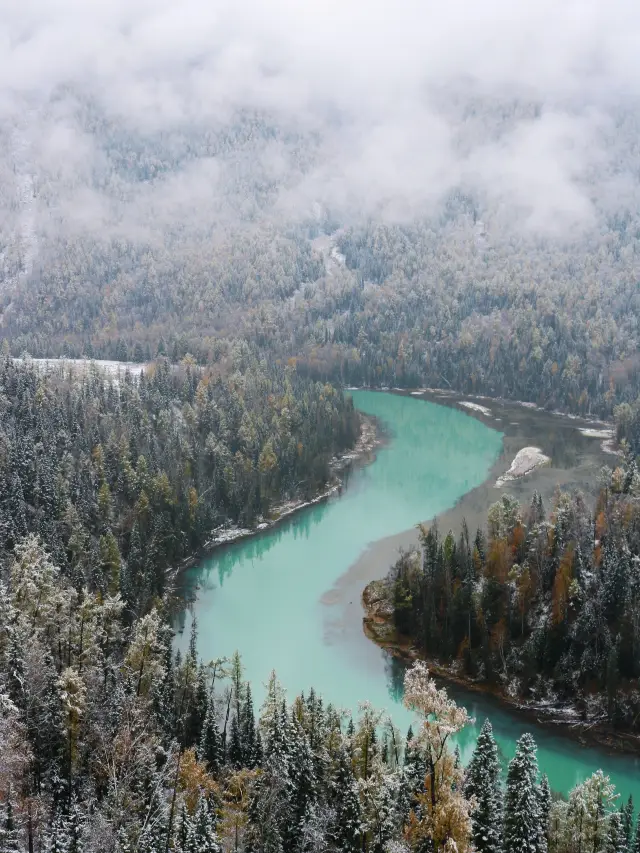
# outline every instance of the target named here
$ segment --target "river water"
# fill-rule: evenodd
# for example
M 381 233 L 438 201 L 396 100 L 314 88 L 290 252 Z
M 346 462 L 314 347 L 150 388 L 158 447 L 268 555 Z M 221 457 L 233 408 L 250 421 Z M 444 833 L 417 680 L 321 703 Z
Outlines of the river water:
M 399 550 L 415 541 L 415 524 L 438 516 L 455 529 L 462 511 L 475 524 L 500 492 L 492 487 L 496 471 L 507 468 L 515 451 L 526 443 L 536 424 L 537 445 L 561 462 L 510 489 L 524 499 L 536 483 L 548 495 L 554 481 L 567 484 L 566 471 L 579 471 L 584 480 L 600 462 L 598 444 L 579 435 L 574 423 L 547 422 L 528 410 L 521 411 L 516 423 L 512 409 L 495 408 L 490 417 L 468 415 L 448 399 L 445 406 L 403 395 L 358 391 L 353 394 L 357 408 L 380 419 L 391 433 L 390 441 L 376 452 L 374 462 L 353 471 L 341 496 L 307 509 L 272 530 L 218 550 L 184 576 L 185 596 L 195 600 L 185 617 L 179 645 L 186 644 L 193 612 L 197 616 L 199 654 L 206 660 L 239 650 L 257 701 L 273 668 L 291 697 L 313 686 L 329 703 L 354 710 L 363 699 L 390 712 L 398 725 L 406 729 L 411 719 L 400 703 L 398 665 L 363 636 L 360 594 L 368 579 L 383 576 Z M 639 803 L 638 760 L 586 747 L 504 709 L 494 699 L 450 686 L 450 692 L 477 720 L 458 737 L 463 759 L 468 758 L 480 724 L 489 715 L 505 761 L 512 756 L 516 739 L 525 731 L 533 732 L 539 747 L 538 759 L 554 790 L 566 792 L 599 766 L 610 774 L 625 797 L 631 792 Z M 551 448 L 541 441 L 541 432 L 550 437 Z

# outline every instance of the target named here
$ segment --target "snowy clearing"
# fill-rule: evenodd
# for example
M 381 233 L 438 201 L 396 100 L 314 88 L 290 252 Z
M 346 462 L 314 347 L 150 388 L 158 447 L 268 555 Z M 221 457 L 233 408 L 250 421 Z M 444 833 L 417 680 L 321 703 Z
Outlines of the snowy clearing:
M 476 411 L 486 416 L 492 416 L 491 410 L 486 407 L 479 404 L 468 401 L 460 401 L 459 405 L 471 410 Z
M 551 459 L 543 453 L 541 449 L 537 447 L 526 447 L 518 451 L 508 470 L 496 480 L 495 487 L 500 488 L 508 482 L 518 479 L 527 475 L 540 466 L 550 463 Z
M 614 429 L 603 429 L 583 428 L 579 428 L 580 433 L 586 437 L 594 438 L 609 439 L 614 437 Z
M 620 451 L 616 448 L 615 434 L 615 430 L 610 428 L 599 429 L 593 428 L 579 428 L 580 433 L 584 436 L 590 438 L 601 439 L 601 448 L 603 452 L 614 455 L 622 455 Z
M 25 362 L 35 366 L 44 371 L 50 371 L 60 367 L 79 367 L 85 370 L 91 365 L 95 365 L 99 369 L 113 376 L 116 376 L 127 371 L 135 375 L 141 374 L 149 366 L 145 363 L 122 362 L 107 360 L 100 360 L 61 358 L 29 358 L 25 359 L 17 357 L 12 360 L 17 363 L 21 363 Z

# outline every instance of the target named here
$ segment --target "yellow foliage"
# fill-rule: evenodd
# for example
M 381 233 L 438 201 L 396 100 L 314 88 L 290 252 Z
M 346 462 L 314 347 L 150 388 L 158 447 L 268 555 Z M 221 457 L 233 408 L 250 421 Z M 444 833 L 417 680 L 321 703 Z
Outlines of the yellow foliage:
M 219 799 L 219 787 L 213 778 L 208 772 L 205 764 L 197 760 L 194 748 L 186 749 L 181 758 L 179 777 L 179 789 L 183 792 L 187 807 L 192 814 L 195 809 L 199 798 L 202 794 L 208 798 L 212 796 L 217 800 Z

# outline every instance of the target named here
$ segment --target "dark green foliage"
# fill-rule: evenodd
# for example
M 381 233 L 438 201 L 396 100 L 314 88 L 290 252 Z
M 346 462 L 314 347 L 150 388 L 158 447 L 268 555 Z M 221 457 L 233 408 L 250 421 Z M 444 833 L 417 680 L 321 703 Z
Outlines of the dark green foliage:
M 209 703 L 203 725 L 202 733 L 198 752 L 200 759 L 205 762 L 212 773 L 217 773 L 222 766 L 223 760 L 222 742 L 215 715 L 215 710 L 212 703 Z
M 551 513 L 546 521 L 541 500 L 535 493 L 530 506 L 523 510 L 512 496 L 505 495 L 489 509 L 487 533 L 479 531 L 471 542 L 465 526 L 456 540 L 451 532 L 444 538 L 435 526 L 422 530 L 422 549 L 403 554 L 389 572 L 386 589 L 397 630 L 409 636 L 427 657 L 436 656 L 447 663 L 458 660 L 465 675 L 504 687 L 505 676 L 521 698 L 537 697 L 548 683 L 561 700 L 575 705 L 578 694 L 597 693 L 604 698 L 610 722 L 618 728 L 638 728 L 640 709 L 635 683 L 640 674 L 640 624 L 637 615 L 640 604 L 640 480 L 634 472 L 632 487 L 624 489 L 632 465 L 625 463 L 615 472 L 604 472 L 605 482 L 594 513 L 581 494 L 558 493 Z
M 3 464 L 0 473 L 0 547 L 9 552 L 26 532 L 37 532 L 59 566 L 80 589 L 84 583 L 109 595 L 120 592 L 131 610 L 144 611 L 167 587 L 167 571 L 204 544 L 215 527 L 228 523 L 248 525 L 280 499 L 312 496 L 328 481 L 330 458 L 356 441 L 359 420 L 351 402 L 330 387 L 300 378 L 293 369 L 266 368 L 247 357 L 245 370 L 225 380 L 192 366 L 173 367 L 163 360 L 138 379 L 126 373 L 117 384 L 94 368 L 53 371 L 4 358 L 0 363 L 0 380 L 6 402 L 0 413 Z
M 337 849 L 346 853 L 357 853 L 361 848 L 361 813 L 359 799 L 357 793 L 356 784 L 348 754 L 343 748 L 337 755 L 334 769 L 331 780 L 331 802 L 335 811 L 335 815 L 330 831 L 330 837 Z
M 479 734 L 473 755 L 467 769 L 465 792 L 469 797 L 475 799 L 476 805 L 472 814 L 473 840 L 478 853 L 497 853 L 501 848 L 502 793 L 500 779 L 500 766 L 497 746 L 490 721 L 486 719 Z
M 515 755 L 510 763 L 507 775 L 504 808 L 503 853 L 542 853 L 546 848 L 541 820 L 540 804 L 537 786 L 538 767 L 536 757 L 536 746 L 530 734 L 524 734 L 518 741 Z

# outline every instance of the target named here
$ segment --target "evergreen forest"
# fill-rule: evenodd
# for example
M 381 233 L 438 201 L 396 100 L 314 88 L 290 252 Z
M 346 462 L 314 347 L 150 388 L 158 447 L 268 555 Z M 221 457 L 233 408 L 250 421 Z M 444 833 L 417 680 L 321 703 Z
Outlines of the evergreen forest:
M 638 732 L 640 656 L 639 612 L 640 578 L 640 477 L 633 457 L 614 469 L 602 470 L 600 495 L 593 511 L 581 493 L 558 492 L 548 515 L 537 493 L 525 508 L 507 493 L 489 509 L 486 528 L 471 534 L 465 524 L 457 534 L 440 532 L 436 525 L 421 527 L 421 550 L 404 553 L 389 572 L 384 593 L 391 606 L 393 624 L 428 659 L 441 662 L 474 681 L 497 688 L 504 696 L 548 711 L 562 709 L 575 721 L 605 723 L 616 730 Z

